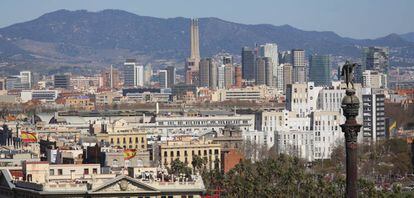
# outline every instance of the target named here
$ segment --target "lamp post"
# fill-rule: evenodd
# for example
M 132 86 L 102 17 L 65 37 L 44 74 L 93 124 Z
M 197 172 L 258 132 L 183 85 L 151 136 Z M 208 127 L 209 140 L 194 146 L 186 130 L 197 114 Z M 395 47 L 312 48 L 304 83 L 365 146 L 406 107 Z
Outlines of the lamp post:
M 348 62 L 342 67 L 342 76 L 346 76 L 347 89 L 346 90 L 346 96 L 343 98 L 341 106 L 343 110 L 343 115 L 347 118 L 344 124 L 340 125 L 344 134 L 345 138 L 346 150 L 346 198 L 357 198 L 357 140 L 358 134 L 362 125 L 358 124 L 356 120 L 359 110 L 359 99 L 355 94 L 355 90 L 352 82 L 353 78 L 353 68 L 356 64 L 351 64 Z M 352 88 L 348 87 L 349 82 L 352 86 Z

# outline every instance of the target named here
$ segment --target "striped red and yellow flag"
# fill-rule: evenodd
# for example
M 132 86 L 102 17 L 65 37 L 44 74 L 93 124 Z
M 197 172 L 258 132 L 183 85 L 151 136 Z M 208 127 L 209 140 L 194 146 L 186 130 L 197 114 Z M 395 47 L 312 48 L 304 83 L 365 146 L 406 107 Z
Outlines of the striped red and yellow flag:
M 125 149 L 123 153 L 124 155 L 124 159 L 127 160 L 128 160 L 136 156 L 136 149 L 126 149 L 126 151 Z
M 23 142 L 29 143 L 33 142 L 37 142 L 37 134 L 35 132 L 31 132 L 23 131 L 21 133 L 21 138 Z

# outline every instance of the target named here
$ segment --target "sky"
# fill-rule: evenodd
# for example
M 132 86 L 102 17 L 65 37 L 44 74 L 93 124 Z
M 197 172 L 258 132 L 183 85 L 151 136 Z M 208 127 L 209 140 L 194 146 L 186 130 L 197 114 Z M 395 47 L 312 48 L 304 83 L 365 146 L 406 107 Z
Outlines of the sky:
M 332 31 L 342 36 L 354 38 L 376 38 L 385 36 L 391 33 L 401 33 L 414 32 L 414 0 L 281 0 L 165 0 L 0 0 L 0 27 L 5 27 L 9 25 L 34 19 L 46 13 L 61 9 L 76 10 L 82 9 L 92 11 L 98 11 L 106 9 L 119 9 L 131 12 L 139 15 L 165 18 L 178 17 L 215 17 L 234 22 L 249 24 L 265 24 L 281 25 L 288 24 L 294 27 L 305 30 Z

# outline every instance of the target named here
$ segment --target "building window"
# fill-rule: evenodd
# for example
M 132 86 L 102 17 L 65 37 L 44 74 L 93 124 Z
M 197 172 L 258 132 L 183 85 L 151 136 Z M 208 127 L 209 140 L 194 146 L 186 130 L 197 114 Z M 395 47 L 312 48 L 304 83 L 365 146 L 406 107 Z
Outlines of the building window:
M 139 143 L 139 141 L 137 140 L 139 140 L 137 136 L 135 139 L 135 143 Z
M 32 174 L 28 174 L 27 177 L 27 181 L 31 182 L 32 180 Z
M 117 159 L 113 159 L 112 164 L 113 167 L 118 167 L 118 160 Z
M 58 169 L 58 175 L 63 175 L 63 170 L 62 169 Z
M 89 174 L 89 170 L 90 169 L 86 168 L 84 169 L 84 173 L 82 174 L 87 175 Z
M 50 169 L 50 170 L 49 174 L 52 175 L 54 175 L 54 169 Z
M 97 168 L 93 168 L 93 174 L 97 174 Z

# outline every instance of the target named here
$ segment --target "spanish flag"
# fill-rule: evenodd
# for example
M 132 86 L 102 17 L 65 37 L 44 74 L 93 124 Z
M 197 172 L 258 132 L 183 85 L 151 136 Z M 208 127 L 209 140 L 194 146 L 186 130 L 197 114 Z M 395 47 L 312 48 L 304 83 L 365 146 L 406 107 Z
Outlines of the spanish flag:
M 136 149 L 126 149 L 126 151 L 125 149 L 123 153 L 124 155 L 124 159 L 127 160 L 128 160 L 136 156 Z
M 394 135 L 397 128 L 397 121 L 394 121 L 388 128 L 388 136 L 391 137 L 391 135 Z
M 23 131 L 21 133 L 21 138 L 23 142 L 28 143 L 37 142 L 37 134 L 35 132 L 31 132 Z
M 390 125 L 389 129 L 390 133 L 393 129 L 397 128 L 397 123 L 395 120 L 392 125 Z

